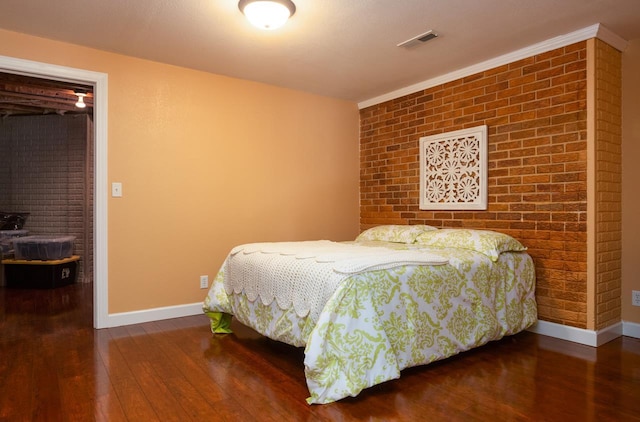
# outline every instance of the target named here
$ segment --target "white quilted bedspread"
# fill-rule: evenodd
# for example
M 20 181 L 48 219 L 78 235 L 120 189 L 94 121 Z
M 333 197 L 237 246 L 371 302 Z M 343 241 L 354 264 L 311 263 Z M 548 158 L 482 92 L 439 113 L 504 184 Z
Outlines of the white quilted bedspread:
M 281 309 L 294 309 L 299 318 L 309 315 L 316 320 L 330 297 L 334 293 L 341 282 L 353 274 L 408 265 L 440 265 L 448 263 L 448 259 L 432 253 L 418 250 L 394 250 L 382 247 L 372 247 L 323 240 L 304 242 L 253 243 L 237 246 L 231 252 L 226 264 L 224 287 L 227 294 L 242 293 L 252 302 L 258 299 L 266 306 L 275 301 Z

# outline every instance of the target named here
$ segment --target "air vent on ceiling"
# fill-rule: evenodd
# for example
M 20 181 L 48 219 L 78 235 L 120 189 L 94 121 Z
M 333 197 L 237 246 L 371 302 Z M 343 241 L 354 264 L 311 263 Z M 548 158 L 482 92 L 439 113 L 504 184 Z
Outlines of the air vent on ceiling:
M 423 43 L 439 36 L 437 33 L 433 32 L 433 29 L 426 32 L 418 35 L 398 44 L 397 43 L 397 47 L 408 47 Z

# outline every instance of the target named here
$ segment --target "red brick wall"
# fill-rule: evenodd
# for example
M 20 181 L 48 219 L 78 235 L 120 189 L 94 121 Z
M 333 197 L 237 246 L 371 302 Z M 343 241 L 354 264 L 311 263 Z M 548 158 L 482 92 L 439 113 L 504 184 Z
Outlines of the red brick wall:
M 586 216 L 587 204 L 586 41 L 576 44 L 538 55 L 376 105 L 361 110 L 360 164 L 361 230 L 379 224 L 428 224 L 440 227 L 486 228 L 511 234 L 526 245 L 536 264 L 539 319 L 585 328 L 587 307 L 587 247 Z M 488 206 L 487 211 L 419 211 L 419 137 L 488 124 L 489 143 Z
M 600 40 L 594 40 L 594 91 L 596 116 L 594 120 L 595 152 L 595 172 L 594 179 L 596 191 L 595 200 L 595 243 L 596 247 L 595 292 L 595 329 L 602 329 L 619 322 L 621 317 L 622 239 L 622 135 L 621 127 L 622 115 L 621 105 L 622 89 L 622 66 L 620 52 Z

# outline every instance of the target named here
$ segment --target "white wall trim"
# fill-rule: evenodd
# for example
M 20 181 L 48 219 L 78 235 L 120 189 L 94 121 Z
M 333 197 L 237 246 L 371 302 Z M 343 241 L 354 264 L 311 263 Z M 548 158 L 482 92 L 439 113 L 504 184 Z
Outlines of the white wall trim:
M 94 239 L 95 244 L 94 257 L 94 328 L 106 328 L 108 309 L 108 191 L 108 78 L 106 73 L 95 79 L 94 98 L 94 113 L 95 147 L 94 157 L 95 163 L 94 178 Z
M 597 347 L 614 339 L 623 335 L 623 323 L 621 322 L 615 324 L 598 331 L 588 330 L 559 324 L 540 320 L 536 324 L 527 330 L 539 334 L 561 339 L 594 347 Z
M 107 133 L 108 75 L 103 73 L 43 63 L 4 56 L 0 56 L 0 71 L 10 73 L 56 80 L 89 84 L 94 86 L 95 173 L 94 200 L 94 317 L 93 323 L 95 328 L 102 328 L 106 326 L 108 311 L 108 279 L 107 198 L 107 165 L 108 137 Z
M 622 336 L 623 326 L 622 322 L 617 322 L 619 323 L 614 324 L 596 332 L 596 347 L 606 343 L 619 337 Z
M 625 336 L 636 338 L 640 339 L 640 324 L 635 322 L 623 321 L 623 327 L 622 334 Z
M 526 331 L 590 346 L 597 347 L 623 335 L 629 337 L 640 338 L 640 324 L 631 322 L 620 322 L 599 331 L 587 330 L 540 320 Z M 103 328 L 121 326 L 203 314 L 202 302 L 195 303 L 119 313 L 109 314 Z
M 616 34 L 607 28 L 600 24 L 597 31 L 596 38 L 597 38 L 613 47 L 622 53 L 625 50 L 628 44 L 628 41 L 620 37 Z
M 542 349 L 574 357 L 591 362 L 597 362 L 598 348 L 575 343 L 571 345 L 568 345 L 564 342 L 555 341 L 557 340 L 550 336 L 542 335 L 538 337 L 537 345 Z
M 582 29 L 541 42 L 485 61 L 403 88 L 358 103 L 359 110 L 364 108 L 430 88 L 434 86 L 460 79 L 464 77 L 549 51 L 596 37 L 601 39 L 621 51 L 626 48 L 627 42 L 598 23 Z
M 162 320 L 203 314 L 202 302 L 158 308 L 128 312 L 109 314 L 107 323 L 107 327 L 114 327 Z

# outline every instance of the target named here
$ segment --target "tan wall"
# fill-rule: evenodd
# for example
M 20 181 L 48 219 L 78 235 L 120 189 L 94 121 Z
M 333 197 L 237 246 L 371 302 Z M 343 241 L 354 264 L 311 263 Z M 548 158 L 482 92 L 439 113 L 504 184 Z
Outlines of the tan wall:
M 640 38 L 631 41 L 622 55 L 622 77 L 623 81 L 622 104 L 622 129 L 622 182 L 623 186 L 622 199 L 622 263 L 622 320 L 636 323 L 640 323 L 640 307 L 631 306 L 631 290 L 640 290 L 640 222 L 640 187 L 640 87 Z
M 197 302 L 203 299 L 205 291 L 199 289 L 199 274 L 214 276 L 229 249 L 240 242 L 280 240 L 326 239 L 341 240 L 353 239 L 358 232 L 358 118 L 357 104 L 167 65 L 0 30 L 0 55 L 107 73 L 109 90 L 108 131 L 108 180 L 123 182 L 123 198 L 109 198 L 109 312 L 114 313 Z

